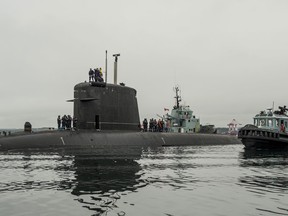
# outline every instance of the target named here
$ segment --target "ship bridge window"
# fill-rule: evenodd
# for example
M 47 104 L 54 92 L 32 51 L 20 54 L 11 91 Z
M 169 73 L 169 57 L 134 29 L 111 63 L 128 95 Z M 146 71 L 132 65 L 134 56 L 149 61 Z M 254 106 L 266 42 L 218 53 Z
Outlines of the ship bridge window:
M 285 128 L 287 128 L 287 121 L 285 121 Z
M 258 119 L 254 119 L 254 124 L 255 126 L 259 126 L 258 123 Z
M 278 127 L 279 125 L 279 120 L 277 119 L 275 119 L 275 126 Z
M 272 119 L 269 119 L 268 121 L 268 125 L 269 127 L 273 127 L 273 123 Z
M 265 126 L 265 119 L 261 119 L 260 122 L 261 126 Z

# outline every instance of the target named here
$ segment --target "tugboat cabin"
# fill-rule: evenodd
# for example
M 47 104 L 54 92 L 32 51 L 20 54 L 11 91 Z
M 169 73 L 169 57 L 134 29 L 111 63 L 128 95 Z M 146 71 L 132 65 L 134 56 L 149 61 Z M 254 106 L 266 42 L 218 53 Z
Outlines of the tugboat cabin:
M 272 130 L 276 132 L 282 132 L 286 133 L 288 130 L 288 117 L 286 114 L 286 106 L 282 107 L 279 107 L 280 110 L 273 113 L 271 108 L 266 111 L 262 111 L 254 117 L 254 125 L 258 127 L 259 128 Z

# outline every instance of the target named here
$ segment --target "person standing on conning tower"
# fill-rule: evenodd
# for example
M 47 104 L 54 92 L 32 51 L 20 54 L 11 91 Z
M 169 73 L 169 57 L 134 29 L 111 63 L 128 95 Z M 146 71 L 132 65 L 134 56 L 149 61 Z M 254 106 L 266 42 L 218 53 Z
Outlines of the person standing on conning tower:
M 100 68 L 99 71 L 99 81 L 102 82 L 104 81 L 103 76 L 102 68 Z
M 92 68 L 90 68 L 89 73 L 89 82 L 93 81 L 93 72 Z

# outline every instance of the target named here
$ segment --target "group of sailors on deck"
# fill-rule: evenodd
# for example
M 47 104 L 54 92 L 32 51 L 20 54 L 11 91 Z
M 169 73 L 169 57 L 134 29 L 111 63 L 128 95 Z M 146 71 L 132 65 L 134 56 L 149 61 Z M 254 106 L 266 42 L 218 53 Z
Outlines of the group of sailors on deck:
M 89 73 L 89 82 L 104 82 L 102 68 L 97 69 L 99 68 L 94 69 L 90 68 L 88 75 Z
M 149 120 L 149 123 L 146 118 L 143 120 L 142 129 L 144 132 L 150 131 L 148 132 L 167 132 L 168 130 L 168 129 L 165 124 L 165 122 L 161 119 L 160 118 L 157 122 L 157 120 L 152 118 L 152 119 Z M 149 125 L 149 129 L 148 127 Z
M 2 134 L 3 132 L 3 136 L 7 136 L 8 135 L 6 134 L 11 135 L 11 131 L 6 132 L 8 131 L 3 131 Z M 0 136 L 1 136 L 1 130 L 0 132 Z
M 65 115 L 61 118 L 59 114 L 57 120 L 58 130 L 63 129 L 63 130 L 68 129 L 72 129 L 72 128 L 76 129 L 77 125 L 77 117 L 73 117 L 73 118 L 69 115 Z M 73 126 L 72 124 L 73 122 Z

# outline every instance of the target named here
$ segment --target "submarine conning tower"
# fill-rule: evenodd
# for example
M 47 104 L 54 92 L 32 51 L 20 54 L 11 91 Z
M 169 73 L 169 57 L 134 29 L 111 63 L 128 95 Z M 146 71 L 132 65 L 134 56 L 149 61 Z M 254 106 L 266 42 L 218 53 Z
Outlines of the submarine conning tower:
M 74 86 L 74 117 L 78 119 L 77 126 L 78 129 L 110 130 L 118 130 L 139 131 L 140 120 L 136 95 L 137 93 L 135 89 L 121 85 L 104 83 L 94 82 L 83 82 Z

